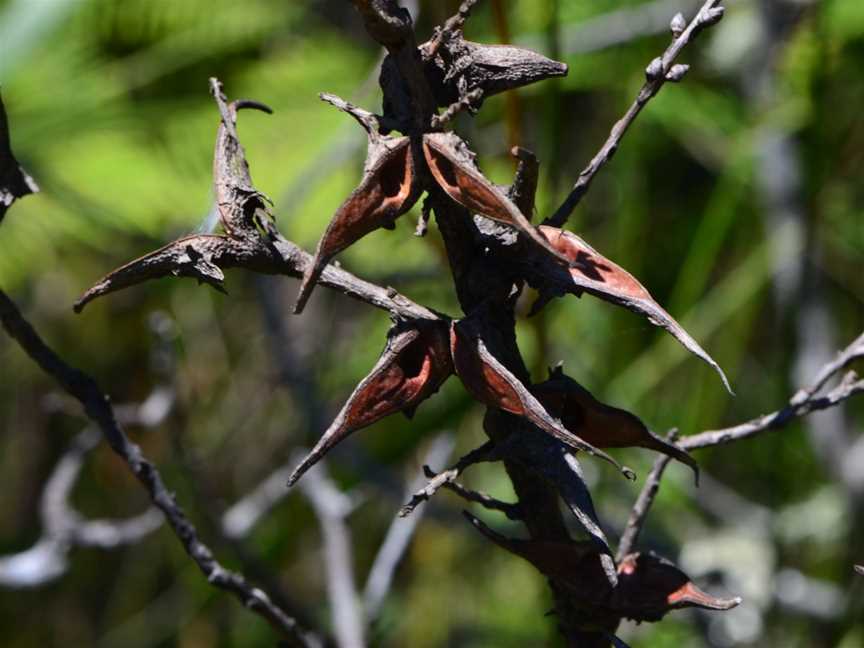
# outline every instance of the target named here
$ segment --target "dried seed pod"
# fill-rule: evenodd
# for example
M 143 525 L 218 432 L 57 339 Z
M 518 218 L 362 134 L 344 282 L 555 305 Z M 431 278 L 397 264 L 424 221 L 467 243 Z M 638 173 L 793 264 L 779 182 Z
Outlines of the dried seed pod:
M 74 311 L 79 314 L 89 302 L 98 297 L 153 279 L 170 275 L 196 278 L 202 283 L 207 283 L 221 292 L 225 292 L 223 284 L 224 276 L 221 266 L 235 265 L 236 261 L 230 247 L 225 244 L 228 238 L 216 235 L 198 235 L 183 238 L 173 242 L 128 263 L 110 272 L 85 292 L 74 304 Z
M 463 510 L 463 514 L 474 527 L 488 539 L 502 548 L 528 561 L 544 575 L 558 582 L 565 584 L 579 583 L 584 586 L 584 595 L 600 598 L 608 594 L 612 587 L 602 569 L 599 558 L 600 554 L 595 544 L 589 541 L 571 542 L 538 541 L 509 538 L 494 531 L 470 513 Z
M 629 469 L 621 466 L 607 454 L 582 439 L 553 418 L 518 378 L 511 373 L 486 347 L 477 318 L 469 318 L 452 324 L 450 342 L 455 372 L 474 398 L 487 405 L 515 415 L 523 417 L 542 430 L 570 447 L 604 459 L 614 465 L 629 479 L 635 479 L 635 474 Z
M 671 610 L 692 607 L 722 611 L 736 607 L 742 601 L 738 597 L 727 599 L 713 597 L 697 587 L 686 574 L 669 561 L 650 553 L 633 553 L 625 557 L 618 566 L 618 584 L 613 586 L 607 581 L 600 564 L 600 555 L 594 545 L 588 542 L 566 542 L 523 540 L 508 538 L 492 530 L 471 514 L 464 512 L 465 517 L 487 538 L 504 549 L 528 561 L 543 574 L 554 581 L 572 588 L 574 594 L 580 597 L 584 605 L 604 617 L 628 618 L 638 621 L 657 621 Z
M 236 132 L 237 111 L 241 109 L 253 109 L 272 114 L 272 109 L 261 103 L 248 100 L 236 100 L 228 103 L 222 91 L 222 84 L 214 78 L 210 78 L 211 89 L 220 111 L 221 119 L 217 134 L 214 155 L 213 174 L 217 208 L 221 222 L 227 234 L 237 237 L 242 237 L 248 232 L 255 230 L 255 216 L 273 219 L 267 208 L 268 199 L 254 188 L 244 149 L 240 142 Z
M 7 118 L 4 105 L 0 97 L 0 221 L 1 223 L 7 210 L 17 198 L 40 191 L 37 184 L 19 165 L 12 152 Z
M 554 248 L 537 230 L 519 210 L 513 202 L 478 170 L 474 162 L 474 155 L 463 140 L 453 133 L 428 133 L 423 136 L 423 150 L 428 167 L 439 186 L 456 202 L 470 210 L 497 221 L 510 225 L 526 235 L 538 245 L 564 264 L 568 264 L 568 259 Z
M 339 208 L 334 215 L 318 245 L 313 263 L 306 269 L 301 285 L 294 312 L 298 314 L 302 311 L 318 279 L 331 258 L 367 234 L 381 227 L 391 226 L 398 217 L 410 210 L 418 198 L 420 191 L 415 180 L 415 172 L 409 137 L 375 137 L 370 139 L 369 154 L 363 180 Z
M 579 237 L 571 232 L 549 226 L 540 226 L 540 231 L 553 247 L 568 258 L 571 263 L 569 272 L 572 282 L 571 292 L 579 294 L 584 291 L 645 316 L 652 324 L 663 328 L 675 337 L 685 348 L 711 366 L 719 375 L 726 389 L 732 394 L 732 389 L 722 369 L 700 345 L 653 299 L 648 291 L 628 272 L 600 254 Z
M 531 50 L 507 45 L 488 45 L 466 40 L 459 32 L 450 34 L 448 38 L 435 37 L 420 46 L 427 77 L 439 106 L 449 106 L 470 91 L 481 90 L 483 98 L 554 77 L 566 76 L 569 67 L 564 63 L 553 60 Z
M 288 479 L 288 486 L 292 485 L 311 467 L 339 442 L 354 432 L 370 425 L 391 414 L 401 411 L 410 416 L 421 402 L 437 391 L 441 385 L 453 372 L 448 342 L 448 327 L 443 321 L 419 321 L 408 327 L 396 325 L 390 330 L 386 347 L 372 371 L 357 387 L 333 423 Z
M 697 587 L 686 574 L 671 562 L 651 553 L 634 553 L 625 557 L 619 565 L 619 584 L 611 598 L 611 607 L 627 618 L 639 621 L 657 621 L 671 610 L 692 607 L 697 607 L 702 609 L 723 611 L 736 607 L 742 600 L 738 597 L 727 599 L 713 597 Z
M 565 427 L 596 447 L 607 448 L 642 447 L 663 453 L 689 466 L 693 470 L 698 485 L 698 465 L 688 453 L 651 432 L 638 417 L 629 412 L 605 404 L 597 400 L 590 392 L 564 373 L 561 367 L 550 370 L 550 378 L 546 382 L 535 385 L 531 391 L 554 417 L 559 418 Z

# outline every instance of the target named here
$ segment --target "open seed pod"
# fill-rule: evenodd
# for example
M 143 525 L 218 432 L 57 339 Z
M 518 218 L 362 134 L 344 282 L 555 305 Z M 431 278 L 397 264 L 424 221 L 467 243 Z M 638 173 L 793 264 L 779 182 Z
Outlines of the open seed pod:
M 719 375 L 727 390 L 732 393 L 731 387 L 723 371 L 713 358 L 655 301 L 647 290 L 628 272 L 600 254 L 579 237 L 571 232 L 553 227 L 540 225 L 539 232 L 556 250 L 570 261 L 570 282 L 569 291 L 579 295 L 583 292 L 587 292 L 604 300 L 645 316 L 651 323 L 668 331 L 688 350 L 711 366 Z
M 461 138 L 453 133 L 428 133 L 423 136 L 423 149 L 427 165 L 436 182 L 453 200 L 471 211 L 511 226 L 527 236 L 539 246 L 560 262 L 566 265 L 569 260 L 554 248 L 538 231 L 519 210 L 517 206 L 496 186 L 489 181 L 477 168 L 474 160 L 475 156 Z
M 723 611 L 736 607 L 742 600 L 737 597 L 729 599 L 713 597 L 696 586 L 687 575 L 671 562 L 651 553 L 633 553 L 625 556 L 618 566 L 618 584 L 613 586 L 606 578 L 600 564 L 600 555 L 592 543 L 571 541 L 567 542 L 524 540 L 508 538 L 492 530 L 470 513 L 464 512 L 465 517 L 489 540 L 506 550 L 528 561 L 542 574 L 577 593 L 583 605 L 594 613 L 606 617 L 628 618 L 638 621 L 656 621 L 672 610 L 693 607 L 709 610 Z
M 356 388 L 335 420 L 313 449 L 290 476 L 288 484 L 292 485 L 333 447 L 352 433 L 370 425 L 391 414 L 401 411 L 411 416 L 420 403 L 434 393 L 453 372 L 448 343 L 448 326 L 442 321 L 419 321 L 408 325 L 396 325 L 390 330 L 386 347 L 372 371 Z
M 450 342 L 455 372 L 459 376 L 469 393 L 480 402 L 526 419 L 542 430 L 570 447 L 601 458 L 611 463 L 630 479 L 636 478 L 634 473 L 626 467 L 622 467 L 608 455 L 566 428 L 551 416 L 525 385 L 504 366 L 487 347 L 483 334 L 480 318 L 470 317 L 452 324 Z
M 595 398 L 590 392 L 564 373 L 560 366 L 550 370 L 549 380 L 533 386 L 531 391 L 552 415 L 560 419 L 563 425 L 589 443 L 600 448 L 644 447 L 663 453 L 687 465 L 693 470 L 698 484 L 698 465 L 688 453 L 651 432 L 639 418 L 627 411 L 604 404 Z
M 307 269 L 303 278 L 294 311 L 299 314 L 305 306 L 318 279 L 331 258 L 374 230 L 392 225 L 397 218 L 412 208 L 418 198 L 420 191 L 415 180 L 415 172 L 409 137 L 386 137 L 376 136 L 370 138 L 368 158 L 363 180 L 337 210 L 318 244 L 313 263 Z

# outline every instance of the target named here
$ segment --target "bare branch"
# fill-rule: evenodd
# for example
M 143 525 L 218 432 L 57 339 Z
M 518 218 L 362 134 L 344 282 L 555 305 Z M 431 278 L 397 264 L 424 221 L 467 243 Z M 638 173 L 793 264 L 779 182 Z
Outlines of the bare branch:
M 143 454 L 139 446 L 131 442 L 116 417 L 109 399 L 90 376 L 68 365 L 52 350 L 43 341 L 4 292 L 0 290 L 0 320 L 8 334 L 17 342 L 28 356 L 59 383 L 61 387 L 82 404 L 86 414 L 99 428 L 111 448 L 126 464 L 145 489 L 156 507 L 161 510 L 186 551 L 210 583 L 235 595 L 245 606 L 264 618 L 294 646 L 313 647 L 313 643 L 298 626 L 297 622 L 272 602 L 266 593 L 248 583 L 241 574 L 225 569 L 215 558 L 210 548 L 199 539 L 196 529 L 166 487 L 158 470 Z
M 679 445 L 686 449 L 697 449 L 730 443 L 755 436 L 763 432 L 784 427 L 791 421 L 817 411 L 833 407 L 857 394 L 864 392 L 864 380 L 859 380 L 854 372 L 849 372 L 838 386 L 823 396 L 808 395 L 802 401 L 799 397 L 801 392 L 793 397 L 785 408 L 756 418 L 750 421 L 726 429 L 707 431 L 682 439 Z
M 454 34 L 462 31 L 465 23 L 470 16 L 471 11 L 478 0 L 464 0 L 461 4 L 457 12 L 440 27 L 431 41 L 426 46 L 424 54 L 430 58 L 436 55 L 442 43 L 448 39 Z
M 31 548 L 13 555 L 0 557 L 0 585 L 15 588 L 40 586 L 64 575 L 68 569 L 68 553 L 75 547 L 92 547 L 110 549 L 136 542 L 160 527 L 164 518 L 159 511 L 152 508 L 142 514 L 123 520 L 87 520 L 71 506 L 69 500 L 87 456 L 98 444 L 101 438 L 97 431 L 91 428 L 78 435 L 56 465 L 43 490 L 40 503 L 40 515 L 42 523 L 42 535 Z
M 678 81 L 677 77 L 668 78 L 675 61 L 680 53 L 703 29 L 717 23 L 723 14 L 723 8 L 719 6 L 722 0 L 707 0 L 691 22 L 673 41 L 661 57 L 654 59 L 646 70 L 647 80 L 640 90 L 635 100 L 623 117 L 614 125 L 608 139 L 588 165 L 580 174 L 569 195 L 555 213 L 545 223 L 559 228 L 565 224 L 571 213 L 587 192 L 596 174 L 612 159 L 624 135 L 644 107 L 659 91 L 666 81 Z
M 443 488 L 451 491 L 466 501 L 478 504 L 487 509 L 504 513 L 511 520 L 522 520 L 523 516 L 519 504 L 504 502 L 492 497 L 484 492 L 472 490 L 455 481 L 447 481 L 442 484 Z M 424 472 L 428 478 L 433 478 L 437 475 L 426 467 Z
M 378 616 L 382 606 L 391 588 L 395 572 L 411 541 L 422 516 L 422 508 L 416 514 L 407 518 L 397 515 L 392 522 L 380 547 L 368 575 L 363 594 L 364 609 L 367 621 L 374 621 Z M 435 438 L 423 459 L 423 463 L 436 465 L 446 462 L 451 453 L 454 443 L 452 435 L 445 433 Z M 413 481 L 406 495 L 408 497 L 423 486 L 425 480 L 421 477 Z
M 664 471 L 671 461 L 671 457 L 662 454 L 656 460 L 632 509 L 621 537 L 616 555 L 616 561 L 620 562 L 623 558 L 633 552 L 651 507 L 658 492 Z M 667 439 L 670 443 L 674 442 L 677 436 L 676 430 L 667 434 Z
M 350 532 L 345 520 L 355 506 L 350 497 L 339 490 L 327 475 L 324 461 L 307 471 L 306 479 L 301 482 L 301 489 L 311 504 L 321 527 L 324 543 L 324 564 L 327 577 L 328 594 L 332 607 L 332 620 L 337 643 L 340 648 L 363 648 L 365 644 L 365 626 L 360 601 L 354 579 Z
M 428 500 L 441 488 L 447 483 L 455 481 L 464 470 L 477 463 L 497 460 L 497 455 L 493 442 L 487 442 L 473 450 L 458 460 L 456 464 L 451 468 L 433 476 L 424 487 L 417 490 L 412 496 L 409 502 L 400 509 L 398 517 L 407 517 L 422 503 Z

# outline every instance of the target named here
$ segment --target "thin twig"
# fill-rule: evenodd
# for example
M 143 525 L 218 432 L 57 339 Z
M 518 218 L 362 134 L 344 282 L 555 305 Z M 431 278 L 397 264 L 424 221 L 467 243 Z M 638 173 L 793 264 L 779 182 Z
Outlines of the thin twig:
M 823 396 L 808 396 L 804 401 L 796 400 L 797 394 L 785 408 L 756 418 L 750 421 L 726 429 L 707 431 L 683 439 L 678 445 L 688 450 L 725 444 L 752 437 L 763 432 L 783 427 L 793 420 L 807 415 L 813 412 L 833 407 L 859 393 L 864 393 L 864 380 L 859 380 L 853 372 L 849 372 L 840 385 Z
M 127 465 L 146 490 L 152 502 L 163 514 L 186 551 L 212 585 L 232 593 L 248 608 L 265 619 L 294 646 L 311 648 L 313 644 L 299 627 L 297 622 L 271 601 L 268 595 L 258 588 L 253 586 L 240 574 L 226 569 L 215 558 L 210 548 L 199 539 L 196 529 L 166 487 L 158 470 L 143 454 L 139 446 L 131 442 L 117 419 L 109 399 L 100 389 L 92 377 L 68 365 L 51 349 L 47 346 L 5 293 L 0 289 L 0 319 L 6 331 L 21 347 L 28 356 L 59 383 L 62 388 L 81 403 L 87 416 L 97 424 L 110 447 Z
M 428 44 L 423 53 L 426 58 L 431 58 L 435 56 L 443 43 L 455 33 L 462 31 L 473 7 L 479 0 L 464 0 L 455 14 L 445 22 L 437 32 L 433 38 Z
M 658 492 L 664 471 L 671 461 L 671 457 L 664 455 L 660 455 L 655 462 L 632 509 L 621 537 L 616 555 L 616 562 L 620 562 L 624 557 L 631 553 L 636 545 L 650 509 Z M 671 433 L 666 437 L 670 442 L 674 440 L 676 435 Z
M 407 517 L 422 503 L 428 500 L 441 488 L 448 482 L 453 482 L 469 466 L 478 463 L 495 460 L 497 456 L 492 442 L 487 442 L 473 450 L 458 460 L 454 467 L 434 475 L 423 488 L 419 489 L 414 493 L 409 502 L 400 509 L 399 517 Z M 429 468 L 424 466 L 424 473 Z
M 441 128 L 454 118 L 457 114 L 464 110 L 476 105 L 482 99 L 484 92 L 482 88 L 475 88 L 467 93 L 445 109 L 441 114 L 433 116 L 431 121 L 431 125 L 433 129 Z
M 599 151 L 584 170 L 580 174 L 569 195 L 555 213 L 547 220 L 546 224 L 561 227 L 565 224 L 571 213 L 587 192 L 596 174 L 612 159 L 624 135 L 644 107 L 659 91 L 667 80 L 680 80 L 678 75 L 669 76 L 673 71 L 674 62 L 682 50 L 705 28 L 717 22 L 722 16 L 723 8 L 718 6 L 722 0 L 707 0 L 688 26 L 676 37 L 661 57 L 651 62 L 646 71 L 647 80 L 640 90 L 636 98 L 624 116 L 614 125 L 608 138 Z
M 812 412 L 835 406 L 858 393 L 864 392 L 864 380 L 858 380 L 854 372 L 849 372 L 837 387 L 820 397 L 819 393 L 829 380 L 848 367 L 853 361 L 864 358 L 864 333 L 821 368 L 811 384 L 794 395 L 785 408 L 726 429 L 702 432 L 679 441 L 681 447 L 687 449 L 704 448 L 729 443 L 751 437 L 765 431 L 782 427 L 794 420 Z M 665 456 L 657 459 L 633 508 L 620 541 L 616 559 L 620 561 L 624 556 L 633 550 L 660 485 L 663 473 L 670 460 Z
M 449 490 L 457 495 L 466 501 L 478 504 L 487 509 L 504 513 L 511 520 L 518 521 L 523 519 L 523 515 L 518 504 L 505 502 L 497 499 L 483 492 L 469 489 L 455 480 L 443 483 L 442 488 Z M 427 471 L 427 477 L 434 477 L 435 475 L 432 471 Z

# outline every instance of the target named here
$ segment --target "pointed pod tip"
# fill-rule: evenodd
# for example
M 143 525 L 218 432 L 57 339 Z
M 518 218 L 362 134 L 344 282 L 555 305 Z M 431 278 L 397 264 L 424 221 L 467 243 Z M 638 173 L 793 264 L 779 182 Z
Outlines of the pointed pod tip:
M 293 314 L 298 315 L 302 313 L 315 285 L 316 281 L 312 277 L 314 270 L 305 274 L 304 274 L 295 304 L 293 308 Z
M 715 370 L 719 375 L 722 381 L 725 388 L 730 396 L 735 397 L 736 395 L 725 373 L 716 361 L 712 360 L 711 364 Z
M 292 488 L 308 469 L 308 460 L 304 460 L 292 473 L 289 477 L 286 483 L 286 488 Z

